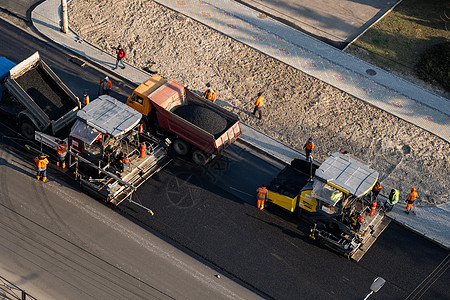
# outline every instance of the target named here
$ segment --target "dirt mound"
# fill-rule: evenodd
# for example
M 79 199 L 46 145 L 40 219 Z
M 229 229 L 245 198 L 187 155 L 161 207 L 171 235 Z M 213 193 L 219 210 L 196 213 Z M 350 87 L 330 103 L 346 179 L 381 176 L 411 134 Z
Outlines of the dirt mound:
M 196 105 L 184 105 L 186 106 L 181 106 L 175 109 L 174 113 L 179 116 L 197 126 L 212 134 L 216 137 L 221 135 L 225 131 L 227 127 L 227 120 L 219 114 L 212 110 L 208 108 Z

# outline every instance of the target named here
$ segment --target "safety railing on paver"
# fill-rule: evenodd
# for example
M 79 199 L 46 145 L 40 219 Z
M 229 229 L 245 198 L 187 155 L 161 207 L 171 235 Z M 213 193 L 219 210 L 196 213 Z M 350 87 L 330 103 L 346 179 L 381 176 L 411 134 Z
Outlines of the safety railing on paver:
M 30 295 L 23 290 L 18 287 L 1 276 L 0 277 L 0 297 L 1 299 L 14 300 L 37 300 L 36 298 Z

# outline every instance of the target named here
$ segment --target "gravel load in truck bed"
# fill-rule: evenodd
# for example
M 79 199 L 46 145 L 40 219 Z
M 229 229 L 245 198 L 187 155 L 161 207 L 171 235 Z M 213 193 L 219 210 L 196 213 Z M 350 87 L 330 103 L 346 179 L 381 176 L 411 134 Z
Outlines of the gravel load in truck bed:
M 17 82 L 45 113 L 49 116 L 51 120 L 56 120 L 58 119 L 75 107 L 75 105 L 68 96 L 54 81 L 44 70 L 39 67 L 28 71 L 16 79 Z
M 177 108 L 172 112 L 195 125 L 212 134 L 217 138 L 226 131 L 231 124 L 228 120 L 213 110 L 209 108 L 197 105 L 185 105 Z

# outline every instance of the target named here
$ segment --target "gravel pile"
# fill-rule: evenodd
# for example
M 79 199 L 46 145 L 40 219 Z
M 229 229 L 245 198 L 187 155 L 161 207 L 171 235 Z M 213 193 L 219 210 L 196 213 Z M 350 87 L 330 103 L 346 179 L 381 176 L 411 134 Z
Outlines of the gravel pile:
M 184 119 L 212 134 L 216 137 L 220 136 L 224 132 L 225 132 L 228 126 L 228 121 L 223 117 L 219 114 L 212 110 L 208 108 L 197 105 L 184 105 L 186 106 L 181 106 L 175 109 L 174 113 Z
M 63 90 L 54 82 L 52 78 L 45 73 L 45 71 L 40 68 L 37 68 L 30 70 L 15 80 L 25 91 L 52 120 L 58 119 L 74 107 L 74 105 Z

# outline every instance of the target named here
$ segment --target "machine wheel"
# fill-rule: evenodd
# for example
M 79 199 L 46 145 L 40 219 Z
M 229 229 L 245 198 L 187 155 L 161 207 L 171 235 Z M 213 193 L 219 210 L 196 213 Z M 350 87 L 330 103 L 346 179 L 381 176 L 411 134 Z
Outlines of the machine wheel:
M 199 165 L 205 165 L 208 160 L 208 158 L 206 154 L 202 151 L 198 149 L 195 149 L 192 154 L 192 158 L 195 163 Z
M 34 140 L 34 138 L 36 127 L 29 121 L 23 121 L 20 126 L 20 129 L 23 136 L 30 140 Z
M 180 139 L 175 139 L 173 143 L 173 146 L 176 153 L 180 155 L 187 155 L 190 149 L 190 145 L 186 142 Z

